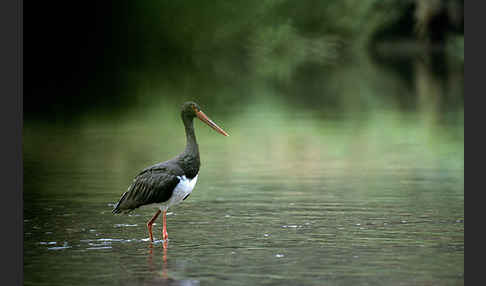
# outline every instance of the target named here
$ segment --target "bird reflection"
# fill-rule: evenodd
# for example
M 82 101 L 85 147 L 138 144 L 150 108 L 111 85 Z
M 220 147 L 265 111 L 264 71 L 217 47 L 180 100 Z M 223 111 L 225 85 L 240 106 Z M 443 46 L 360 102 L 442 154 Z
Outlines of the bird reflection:
M 160 272 L 157 271 L 157 265 L 156 261 L 160 258 L 158 249 L 160 249 L 159 244 L 149 243 L 148 261 L 150 273 L 151 272 L 159 274 L 152 279 L 144 281 L 144 285 L 170 285 L 172 286 L 177 285 L 192 286 L 196 285 L 200 285 L 200 281 L 196 280 L 185 279 L 181 280 L 176 280 L 168 277 L 168 240 L 164 240 L 162 243 L 162 271 Z
M 164 240 L 162 243 L 162 271 L 160 275 L 158 275 L 152 279 L 145 281 L 143 285 L 169 285 L 173 286 L 178 285 L 191 286 L 200 285 L 200 282 L 197 280 L 188 280 L 190 279 L 177 280 L 168 277 L 167 255 L 168 251 L 168 241 Z M 157 244 L 149 243 L 149 251 L 148 260 L 149 268 L 150 272 L 158 273 L 157 269 L 155 261 L 159 258 L 157 249 L 158 249 Z
M 167 257 L 168 241 L 164 239 L 163 244 L 163 249 L 162 262 L 163 260 L 162 269 L 162 273 L 161 277 L 165 279 L 168 279 L 167 268 Z M 153 260 L 154 244 L 150 242 L 149 247 L 149 254 L 148 258 L 149 264 L 149 271 L 154 272 L 156 268 L 155 268 Z

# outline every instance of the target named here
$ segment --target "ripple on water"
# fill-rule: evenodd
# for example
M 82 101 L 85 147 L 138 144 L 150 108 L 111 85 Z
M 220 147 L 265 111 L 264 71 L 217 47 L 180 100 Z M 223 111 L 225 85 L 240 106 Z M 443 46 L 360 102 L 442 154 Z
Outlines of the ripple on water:
M 85 249 L 105 249 L 112 248 L 113 243 L 129 243 L 146 242 L 150 241 L 150 238 L 136 239 L 135 238 L 131 239 L 127 239 L 107 238 L 101 238 L 99 239 L 83 239 L 79 241 L 82 243 L 86 243 L 88 247 Z M 153 244 L 161 243 L 164 241 L 162 240 L 154 240 Z
M 112 246 L 100 246 L 96 247 L 91 247 L 85 249 L 87 250 L 99 250 L 108 249 L 112 249 Z
M 303 226 L 299 225 L 283 225 L 282 228 L 300 228 Z
M 39 242 L 40 245 L 54 245 L 58 242 L 52 241 L 54 242 Z
M 115 227 L 119 228 L 122 227 L 135 227 L 139 225 L 137 224 L 115 224 Z
M 61 250 L 70 248 L 72 247 L 68 245 L 68 242 L 64 242 L 62 246 L 58 246 L 50 247 L 46 248 L 49 250 Z M 47 245 L 50 245 L 57 244 L 57 242 L 52 243 L 52 242 Z
M 61 246 L 57 247 L 49 247 L 48 250 L 61 250 L 71 248 L 71 246 Z

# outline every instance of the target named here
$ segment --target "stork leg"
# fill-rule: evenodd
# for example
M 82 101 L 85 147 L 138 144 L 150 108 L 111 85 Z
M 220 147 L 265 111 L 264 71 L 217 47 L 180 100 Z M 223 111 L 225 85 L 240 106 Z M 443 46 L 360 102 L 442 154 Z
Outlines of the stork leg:
M 163 240 L 167 240 L 168 236 L 166 225 L 166 212 L 164 209 L 163 214 Z
M 147 222 L 147 226 L 149 233 L 150 240 L 153 242 L 152 225 L 157 218 L 161 212 L 160 208 L 151 219 Z M 164 226 L 165 228 L 165 225 Z

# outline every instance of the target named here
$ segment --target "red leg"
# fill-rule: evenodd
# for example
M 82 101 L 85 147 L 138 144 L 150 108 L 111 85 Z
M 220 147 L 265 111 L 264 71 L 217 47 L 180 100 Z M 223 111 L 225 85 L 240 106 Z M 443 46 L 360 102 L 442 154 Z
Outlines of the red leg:
M 163 211 L 163 240 L 167 240 L 168 236 L 166 225 L 166 211 Z
M 164 241 L 163 244 L 163 259 L 162 272 L 162 276 L 164 279 L 168 279 L 167 268 L 167 241 Z
M 152 225 L 157 218 L 161 212 L 160 208 L 150 220 L 149 220 L 147 224 L 148 229 L 149 233 L 150 240 L 153 242 Z

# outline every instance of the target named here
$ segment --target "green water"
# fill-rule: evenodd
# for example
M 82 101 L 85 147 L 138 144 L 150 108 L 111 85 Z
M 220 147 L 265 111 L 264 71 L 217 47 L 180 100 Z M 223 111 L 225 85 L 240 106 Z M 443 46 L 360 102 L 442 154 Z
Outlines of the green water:
M 296 71 L 291 79 L 272 79 L 220 72 L 180 73 L 176 80 L 133 75 L 132 96 L 125 105 L 93 107 L 66 121 L 55 116 L 27 118 L 24 123 L 24 285 L 464 285 L 464 134 L 463 79 L 458 72 L 439 78 L 418 63 L 410 73 L 395 73 L 368 63 L 344 66 L 330 73 L 319 70 Z M 145 224 L 157 210 L 145 208 L 123 216 L 111 214 L 112 205 L 126 189 L 138 171 L 152 164 L 169 159 L 181 152 L 185 143 L 179 108 L 185 99 L 194 99 L 211 118 L 232 136 L 224 137 L 199 122 L 195 122 L 202 162 L 197 185 L 189 199 L 169 210 L 168 219 L 169 243 L 165 252 L 161 242 L 149 243 Z M 154 228 L 154 238 L 160 239 L 162 230 L 160 218 Z

